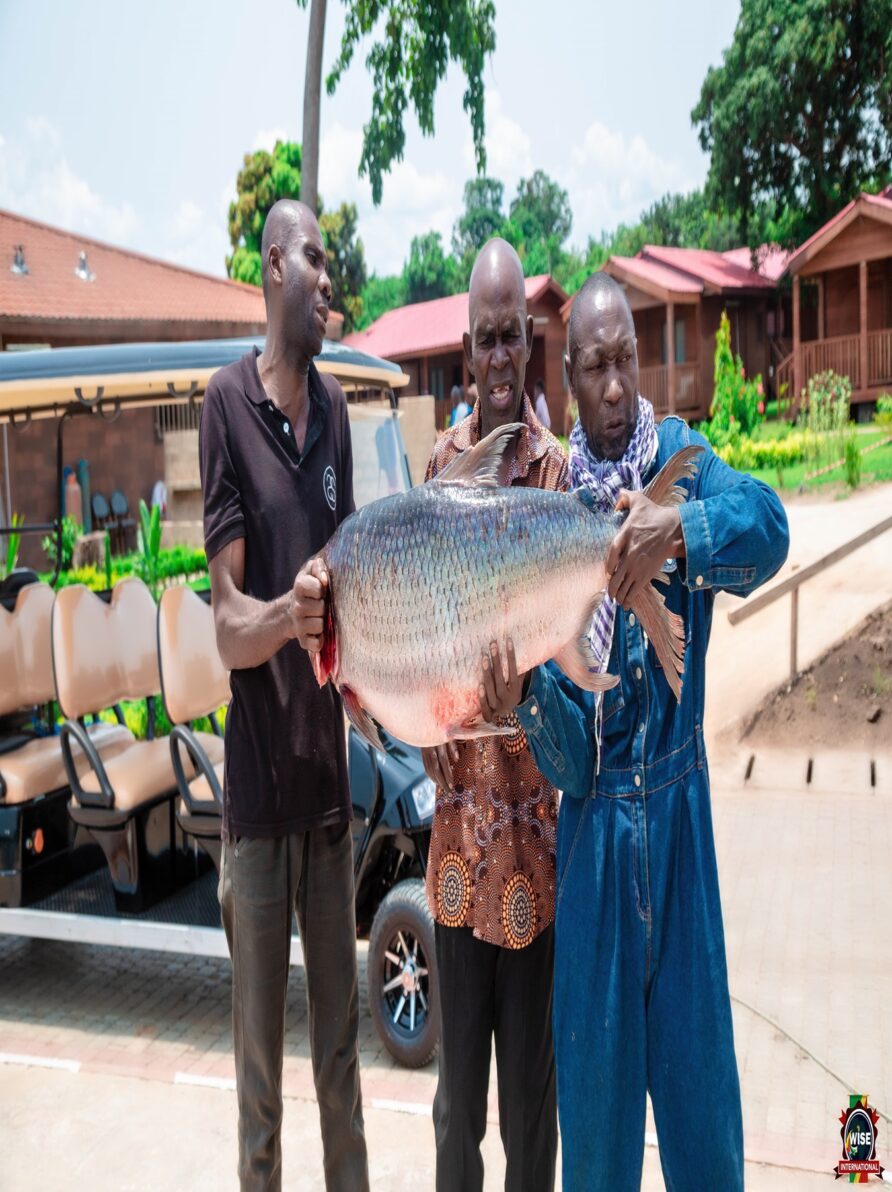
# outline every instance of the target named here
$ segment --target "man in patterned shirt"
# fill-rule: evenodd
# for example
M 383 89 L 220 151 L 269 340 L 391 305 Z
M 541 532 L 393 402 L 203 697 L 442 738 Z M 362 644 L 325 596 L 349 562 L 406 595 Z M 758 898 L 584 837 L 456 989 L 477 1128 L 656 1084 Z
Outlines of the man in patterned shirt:
M 456 742 L 423 751 L 426 770 L 438 787 L 427 874 L 427 893 L 435 920 L 442 1026 L 438 1086 L 434 1106 L 437 1153 L 436 1192 L 476 1192 L 484 1186 L 480 1144 L 485 1132 L 492 1038 L 495 1033 L 500 1128 L 507 1159 L 506 1190 L 544 1192 L 554 1187 L 557 1140 L 555 1077 L 551 1027 L 555 882 L 556 790 L 540 775 L 518 721 L 515 736 Z M 568 486 L 568 463 L 559 443 L 540 423 L 524 390 L 525 371 L 532 347 L 533 321 L 527 314 L 523 271 L 515 250 L 503 240 L 493 238 L 481 250 L 470 278 L 469 331 L 463 338 L 468 368 L 475 378 L 479 396 L 469 417 L 439 438 L 426 477 L 434 477 L 454 458 L 500 425 L 524 422 L 508 476 L 508 483 L 557 490 Z

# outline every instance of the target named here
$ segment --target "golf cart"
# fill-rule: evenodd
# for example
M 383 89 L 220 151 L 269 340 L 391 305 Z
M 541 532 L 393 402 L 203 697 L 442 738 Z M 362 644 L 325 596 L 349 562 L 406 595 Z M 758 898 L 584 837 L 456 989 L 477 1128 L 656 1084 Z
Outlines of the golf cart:
M 0 583 L 0 933 L 215 956 L 228 955 L 216 897 L 222 791 L 222 733 L 215 713 L 228 700 L 228 680 L 216 651 L 208 587 L 195 582 L 168 587 L 157 604 L 141 579 L 128 576 L 110 590 L 92 591 L 80 583 L 57 588 L 62 558 L 64 429 L 71 417 L 89 417 L 97 430 L 133 409 L 155 407 L 175 427 L 197 429 L 198 408 L 211 374 L 263 340 L 226 340 L 191 343 L 131 344 L 0 354 L 0 421 L 15 435 L 46 419 L 55 419 L 59 515 L 52 523 L 0 526 L 0 551 L 9 533 L 56 536 L 56 570 L 48 582 L 21 568 Z M 369 1010 L 387 1050 L 407 1067 L 425 1064 L 435 1055 L 439 1031 L 433 926 L 423 887 L 435 792 L 416 750 L 382 734 L 382 753 L 345 727 L 351 785 L 358 936 L 368 940 Z M 328 341 L 316 365 L 338 377 L 348 395 L 357 507 L 411 484 L 394 391 L 408 381 L 398 366 Z M 146 700 L 145 739 L 133 739 L 122 705 L 137 698 Z M 160 710 L 174 726 L 169 738 L 154 732 Z M 388 402 L 356 400 L 371 390 L 386 394 Z M 292 963 L 303 962 L 297 935 L 292 939 Z

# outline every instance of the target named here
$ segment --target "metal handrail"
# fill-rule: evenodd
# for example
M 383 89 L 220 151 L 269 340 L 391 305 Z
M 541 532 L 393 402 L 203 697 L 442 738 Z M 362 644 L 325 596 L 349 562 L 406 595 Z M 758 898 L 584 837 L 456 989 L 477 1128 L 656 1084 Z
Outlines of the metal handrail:
M 799 588 L 809 580 L 892 528 L 892 515 L 784 580 L 767 591 L 749 600 L 741 607 L 728 613 L 728 621 L 734 626 L 747 619 L 789 593 L 791 597 L 790 659 L 790 680 L 794 681 L 798 673 L 798 604 Z

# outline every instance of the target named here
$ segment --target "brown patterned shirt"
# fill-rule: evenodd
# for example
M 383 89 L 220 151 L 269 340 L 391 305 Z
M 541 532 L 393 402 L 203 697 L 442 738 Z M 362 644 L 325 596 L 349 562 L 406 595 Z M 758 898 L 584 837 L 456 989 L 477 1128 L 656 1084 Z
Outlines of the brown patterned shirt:
M 470 926 L 478 939 L 515 950 L 529 944 L 553 921 L 555 901 L 557 792 L 539 773 L 523 731 L 516 738 L 494 737 L 458 742 L 459 759 L 452 767 L 455 786 L 451 792 L 438 789 L 427 870 L 427 895 L 435 920 L 446 926 Z M 524 393 L 521 416 L 526 428 L 519 437 L 508 483 L 557 490 L 569 487 L 568 460 L 559 442 L 536 418 L 529 398 Z M 480 401 L 470 415 L 439 438 L 429 464 L 426 480 L 434 477 L 457 455 L 480 440 Z

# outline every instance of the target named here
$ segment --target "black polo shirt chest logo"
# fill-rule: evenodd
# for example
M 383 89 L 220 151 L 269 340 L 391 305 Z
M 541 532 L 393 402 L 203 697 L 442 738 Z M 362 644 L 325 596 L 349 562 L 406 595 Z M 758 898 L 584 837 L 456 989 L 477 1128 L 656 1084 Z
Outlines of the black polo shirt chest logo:
M 332 511 L 336 510 L 337 488 L 336 475 L 334 470 L 330 464 L 326 468 L 323 475 L 323 490 L 326 501 Z

